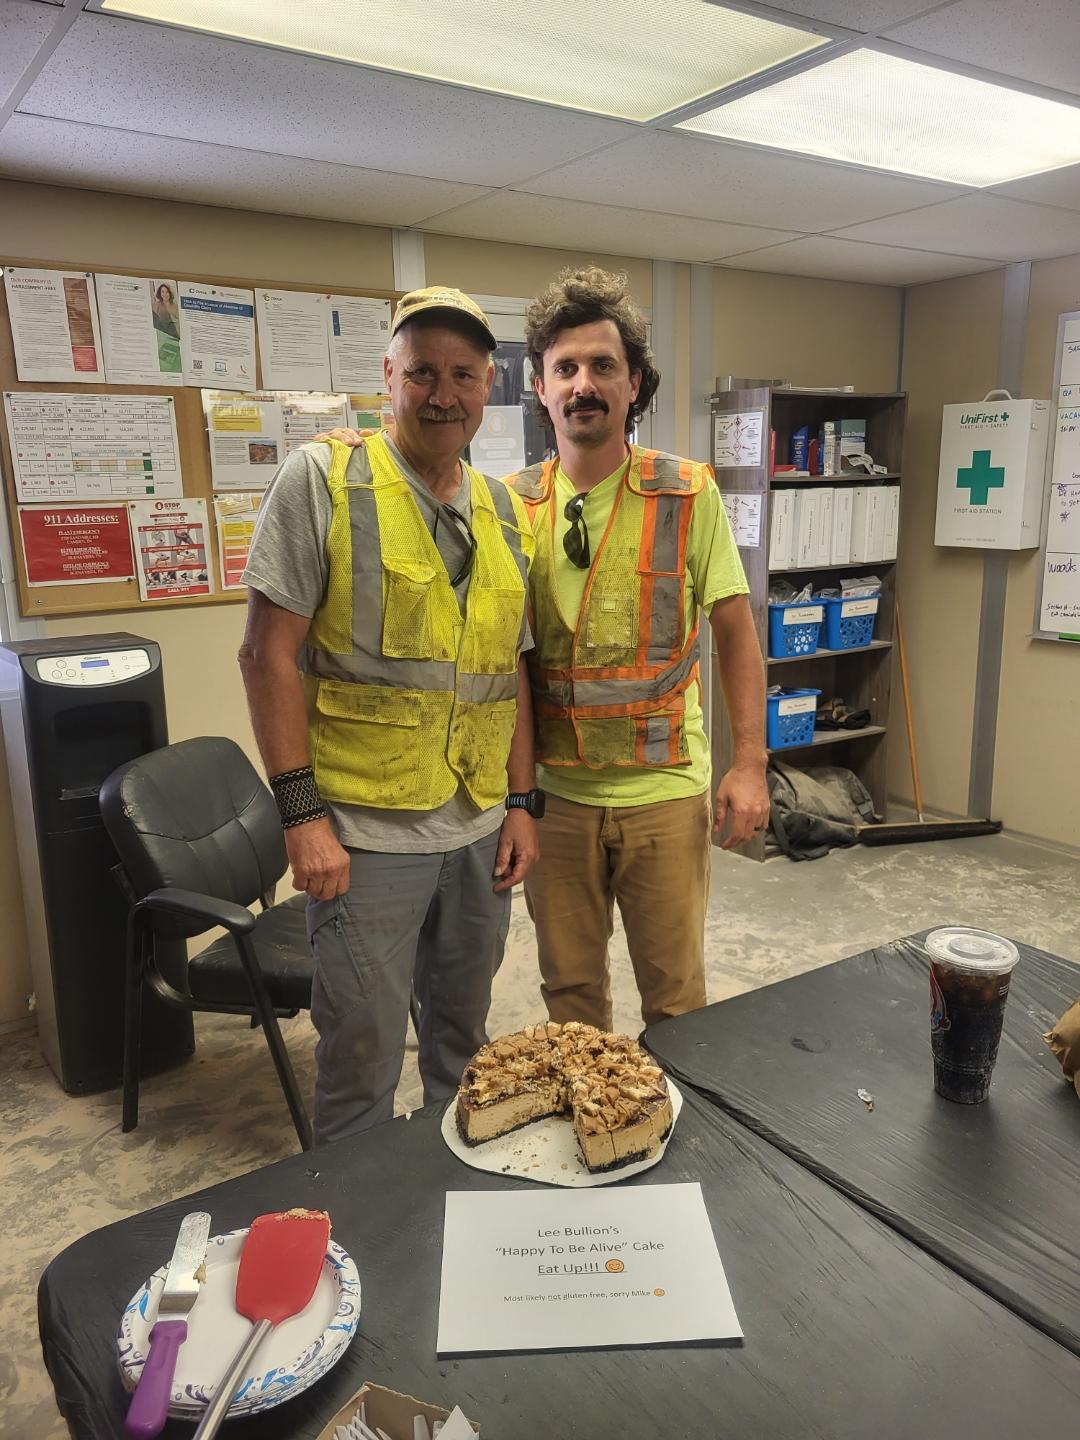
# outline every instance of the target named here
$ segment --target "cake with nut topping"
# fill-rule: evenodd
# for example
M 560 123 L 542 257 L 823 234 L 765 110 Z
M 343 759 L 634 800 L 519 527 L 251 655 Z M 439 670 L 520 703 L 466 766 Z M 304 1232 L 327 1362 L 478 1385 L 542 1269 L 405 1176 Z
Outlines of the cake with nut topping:
M 461 1136 L 468 1145 L 479 1145 L 551 1115 L 567 1116 L 573 1128 L 586 1168 L 598 1174 L 654 1156 L 672 1126 L 672 1107 L 665 1076 L 633 1039 L 577 1022 L 561 1024 L 549 1020 L 495 1040 L 480 1049 L 465 1068 L 457 1099 L 457 1120 Z

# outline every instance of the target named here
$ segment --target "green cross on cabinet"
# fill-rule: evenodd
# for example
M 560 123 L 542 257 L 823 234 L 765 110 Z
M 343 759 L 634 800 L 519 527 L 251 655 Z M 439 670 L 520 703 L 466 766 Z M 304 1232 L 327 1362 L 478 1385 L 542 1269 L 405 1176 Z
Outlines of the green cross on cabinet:
M 971 505 L 986 505 L 989 500 L 989 492 L 991 488 L 1003 488 L 1005 483 L 1005 467 L 990 466 L 991 451 L 987 450 L 973 451 L 971 466 L 957 469 L 957 488 L 968 488 Z

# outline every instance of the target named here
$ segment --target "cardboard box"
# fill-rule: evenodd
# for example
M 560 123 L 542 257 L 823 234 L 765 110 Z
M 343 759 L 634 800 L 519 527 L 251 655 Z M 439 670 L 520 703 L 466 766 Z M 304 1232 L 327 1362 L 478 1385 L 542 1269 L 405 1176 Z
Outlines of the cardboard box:
M 418 1415 L 424 1416 L 430 1427 L 433 1420 L 445 1421 L 451 1412 L 447 1409 L 428 1404 L 412 1397 L 371 1382 L 365 1382 L 358 1392 L 342 1407 L 318 1436 L 318 1440 L 334 1440 L 337 1428 L 347 1424 L 360 1413 L 361 1404 L 365 1405 L 366 1423 L 371 1428 L 379 1427 L 394 1440 L 413 1440 L 413 1418 Z M 474 1433 L 479 1434 L 480 1427 L 476 1422 L 470 1421 Z

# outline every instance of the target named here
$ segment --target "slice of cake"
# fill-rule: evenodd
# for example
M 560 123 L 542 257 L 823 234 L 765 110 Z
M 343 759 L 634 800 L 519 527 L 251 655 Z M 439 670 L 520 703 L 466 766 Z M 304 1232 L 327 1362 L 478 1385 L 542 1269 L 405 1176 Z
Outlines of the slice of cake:
M 465 1068 L 457 1100 L 457 1120 L 461 1136 L 469 1146 L 482 1144 L 549 1115 L 565 1115 L 570 1119 L 586 1167 L 595 1174 L 654 1156 L 672 1126 L 672 1108 L 665 1076 L 633 1039 L 577 1022 L 562 1024 L 548 1021 L 492 1041 L 478 1052 Z

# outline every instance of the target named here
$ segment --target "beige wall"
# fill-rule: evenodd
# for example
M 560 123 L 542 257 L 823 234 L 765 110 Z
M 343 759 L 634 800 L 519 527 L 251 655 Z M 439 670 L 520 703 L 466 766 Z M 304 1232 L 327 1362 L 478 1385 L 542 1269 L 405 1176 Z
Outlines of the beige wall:
M 908 291 L 905 329 L 903 386 L 910 393 L 903 473 L 898 586 L 911 678 L 913 712 L 925 806 L 958 815 L 967 811 L 972 719 L 983 563 L 981 552 L 934 547 L 938 465 L 943 404 L 979 399 L 996 384 L 1003 282 L 1002 270 L 915 287 Z M 900 697 L 899 668 L 894 664 L 889 765 L 889 793 L 909 800 L 913 793 Z
M 983 564 L 981 552 L 934 548 L 933 538 L 942 405 L 981 398 L 997 381 L 1004 271 L 917 287 L 909 291 L 905 343 L 905 384 L 911 394 L 905 462 L 899 574 L 925 803 L 932 810 L 966 814 Z M 1067 750 L 1043 739 L 1074 734 L 1080 699 L 1080 657 L 1072 647 L 1031 639 L 1040 559 L 1035 550 L 1015 553 L 1009 563 L 994 771 L 993 812 L 1008 829 L 1072 846 L 1080 845 L 1080 768 L 1071 762 Z M 1049 399 L 1052 384 L 1057 317 L 1062 310 L 1080 309 L 1080 255 L 1032 264 L 1021 385 L 1022 396 Z M 900 797 L 912 796 L 905 746 L 900 742 L 890 746 L 890 791 Z M 894 686 L 893 721 L 900 736 L 903 720 Z
M 1032 639 L 1039 563 L 1038 550 L 1015 554 L 1009 568 L 995 768 L 994 807 L 1010 829 L 1080 847 L 1080 771 L 1071 742 L 1076 735 L 1080 696 L 1080 647 Z M 1061 311 L 1080 309 L 1080 255 L 1032 264 L 1021 390 L 1025 397 L 1050 398 L 1053 378 L 1057 317 Z
M 714 342 L 714 374 L 773 379 L 784 378 L 799 386 L 853 385 L 862 390 L 895 390 L 897 375 L 901 290 L 891 287 L 762 274 L 717 267 L 713 280 Z
M 125 196 L 0 180 L 0 255 L 27 260 L 68 261 L 99 269 L 127 264 L 137 268 L 258 280 L 393 289 L 392 233 L 386 229 Z
M 474 294 L 532 297 L 544 288 L 562 269 L 594 263 L 607 269 L 626 271 L 636 300 L 644 307 L 651 306 L 652 292 L 651 262 L 647 260 L 557 249 L 521 246 L 443 235 L 427 234 L 424 238 L 427 283 L 452 285 Z

